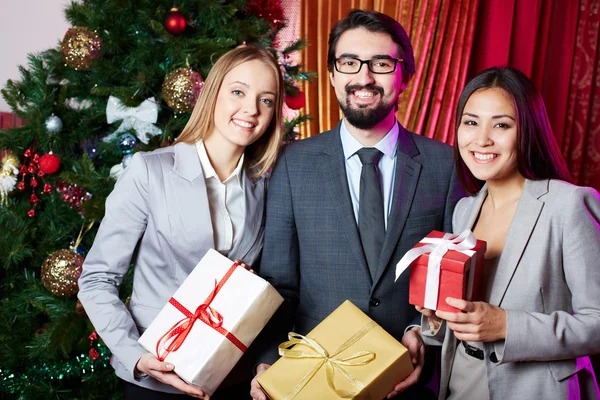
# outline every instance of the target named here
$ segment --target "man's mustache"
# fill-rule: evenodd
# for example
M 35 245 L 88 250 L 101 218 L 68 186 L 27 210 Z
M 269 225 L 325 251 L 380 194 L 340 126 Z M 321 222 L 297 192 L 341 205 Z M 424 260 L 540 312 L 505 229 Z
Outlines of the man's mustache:
M 379 93 L 380 96 L 383 96 L 384 92 L 383 88 L 379 86 L 375 86 L 374 84 L 364 85 L 366 86 L 354 84 L 356 85 L 347 85 L 345 89 L 347 94 L 350 95 L 352 91 L 365 90 L 375 91 Z

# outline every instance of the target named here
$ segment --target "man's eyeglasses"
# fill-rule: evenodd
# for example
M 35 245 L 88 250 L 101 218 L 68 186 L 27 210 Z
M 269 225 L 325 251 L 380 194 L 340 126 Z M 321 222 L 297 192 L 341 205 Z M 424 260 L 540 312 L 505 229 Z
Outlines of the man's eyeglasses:
M 359 72 L 364 64 L 367 64 L 369 71 L 375 74 L 388 74 L 394 72 L 396 69 L 397 63 L 404 60 L 400 58 L 396 59 L 392 58 L 376 58 L 368 60 L 362 60 L 354 57 L 345 56 L 335 59 L 335 70 L 344 74 L 355 74 Z

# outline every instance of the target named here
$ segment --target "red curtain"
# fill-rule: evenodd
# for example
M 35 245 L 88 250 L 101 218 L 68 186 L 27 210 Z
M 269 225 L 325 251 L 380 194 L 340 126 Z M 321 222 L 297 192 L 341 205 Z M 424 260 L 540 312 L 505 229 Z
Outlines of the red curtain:
M 481 0 L 468 76 L 472 76 L 484 69 L 492 66 L 509 65 L 520 69 L 533 80 L 543 95 L 553 130 L 576 184 L 600 188 L 600 75 L 599 45 L 600 25 L 600 0 Z
M 17 127 L 24 125 L 25 121 L 19 118 L 18 118 L 11 113 L 7 112 L 0 112 L 0 129 L 9 129 Z

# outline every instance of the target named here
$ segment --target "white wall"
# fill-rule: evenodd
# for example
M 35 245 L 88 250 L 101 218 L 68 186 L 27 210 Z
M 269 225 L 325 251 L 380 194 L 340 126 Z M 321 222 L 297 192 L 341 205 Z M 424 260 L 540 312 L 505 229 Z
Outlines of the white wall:
M 18 65 L 27 65 L 27 54 L 40 52 L 57 46 L 70 26 L 64 18 L 64 9 L 70 4 L 70 0 L 0 0 L 0 87 L 4 88 L 8 79 L 19 80 Z M 0 111 L 6 112 L 11 111 L 5 101 L 0 95 Z

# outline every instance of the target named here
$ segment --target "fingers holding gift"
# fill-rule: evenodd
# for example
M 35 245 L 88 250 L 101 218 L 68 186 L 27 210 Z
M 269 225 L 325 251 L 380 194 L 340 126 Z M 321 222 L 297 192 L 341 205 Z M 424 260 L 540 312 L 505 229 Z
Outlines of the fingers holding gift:
M 186 383 L 174 373 L 174 365 L 166 362 L 162 362 L 154 355 L 150 353 L 146 353 L 141 357 L 136 366 L 136 369 L 163 383 L 167 384 L 193 397 L 209 400 L 209 396 L 204 393 L 200 388 Z
M 418 328 L 413 328 L 406 333 L 403 338 L 402 343 L 408 349 L 411 356 L 411 360 L 414 365 L 414 371 L 409 376 L 394 387 L 393 391 L 388 394 L 386 398 L 392 398 L 409 387 L 417 383 L 420 377 L 423 368 L 424 362 L 425 347 L 418 333 L 416 332 Z
M 243 260 L 239 259 L 236 259 L 235 262 L 236 263 L 241 267 L 255 274 L 257 273 L 252 269 L 252 267 L 251 266 L 246 264 Z
M 197 387 L 186 383 L 173 372 L 162 373 L 160 381 L 173 387 L 190 396 L 206 400 L 210 400 L 210 397 Z
M 442 318 L 441 318 L 436 315 L 434 310 L 429 309 L 420 307 L 421 306 L 415 306 L 416 310 L 421 313 L 425 317 L 426 317 L 428 324 L 428 326 L 431 332 L 436 332 L 438 331 L 440 327 L 442 322 Z
M 437 310 L 435 315 L 445 320 L 449 328 L 455 332 L 456 337 L 460 340 L 491 342 L 497 341 L 505 338 L 506 326 L 506 313 L 504 309 L 484 302 L 473 302 L 457 299 L 448 298 L 447 303 L 454 307 L 461 309 L 463 311 L 455 313 Z
M 424 346 L 420 333 L 420 327 L 413 327 L 404 334 L 402 339 L 402 343 L 404 347 L 406 347 L 411 357 L 411 362 L 414 364 L 418 364 L 419 358 L 420 353 Z
M 393 391 L 388 394 L 385 398 L 391 398 L 395 396 L 417 383 L 421 374 L 423 366 L 421 365 L 417 365 L 414 370 L 406 379 L 395 386 Z
M 265 371 L 271 366 L 263 363 L 264 364 L 259 364 L 256 368 L 256 375 L 251 382 L 251 388 L 250 395 L 253 400 L 266 400 L 267 398 L 266 394 L 264 393 L 259 384 L 257 378 Z
M 419 312 L 425 316 L 429 318 L 436 318 L 435 313 L 435 311 L 430 309 L 419 307 L 421 306 L 415 306 L 415 309 Z

